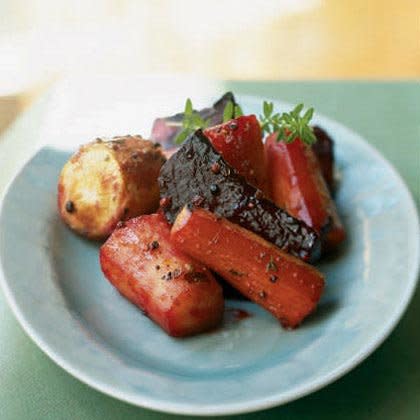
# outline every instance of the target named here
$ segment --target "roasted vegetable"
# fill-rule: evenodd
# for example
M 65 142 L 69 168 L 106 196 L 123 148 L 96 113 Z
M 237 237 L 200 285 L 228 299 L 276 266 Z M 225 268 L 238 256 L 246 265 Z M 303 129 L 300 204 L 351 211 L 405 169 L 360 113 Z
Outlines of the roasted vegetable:
M 171 336 L 185 336 L 203 332 L 218 325 L 222 321 L 224 303 L 221 288 L 207 268 L 174 248 L 170 241 L 170 228 L 162 214 L 155 214 L 138 217 L 127 222 L 123 226 L 116 229 L 100 250 L 100 261 L 103 272 L 109 281 L 118 289 L 120 293 L 143 310 L 145 314 L 158 324 Z
M 286 210 L 291 215 L 304 222 L 320 234 L 326 249 L 334 247 L 345 239 L 345 231 L 337 213 L 336 208 L 324 179 L 317 159 L 310 147 L 298 139 L 290 143 L 276 140 L 276 133 L 268 137 L 265 144 L 268 170 L 272 185 L 272 196 L 275 203 Z
M 178 216 L 171 230 L 171 239 L 175 246 L 187 254 L 205 264 L 229 282 L 243 294 L 269 311 L 280 320 L 284 327 L 296 327 L 310 313 L 314 310 L 321 296 L 324 286 L 323 276 L 315 268 L 284 252 L 258 236 L 223 218 L 219 218 L 210 212 L 202 209 L 195 209 L 191 212 L 186 206 Z
M 72 229 L 84 236 L 94 239 L 104 239 L 112 232 L 118 221 L 155 211 L 159 203 L 159 189 L 157 179 L 161 166 L 165 160 L 160 147 L 156 147 L 152 142 L 143 139 L 139 136 L 114 137 L 110 142 L 99 139 L 81 147 L 77 153 L 73 155 L 63 168 L 58 182 L 58 206 L 61 217 Z
M 268 194 L 268 189 L 266 175 L 264 148 L 262 141 L 262 135 L 260 125 L 254 114 L 247 116 L 241 116 L 231 120 L 223 124 L 208 128 L 204 132 L 205 136 L 209 139 L 215 149 L 222 155 L 226 162 L 238 171 L 249 183 Z
M 181 131 L 183 118 L 184 118 L 184 113 L 179 113 L 169 117 L 158 118 L 155 120 L 152 128 L 151 139 L 162 144 L 165 149 L 171 147 L 176 136 Z M 203 120 L 209 120 L 209 126 L 220 124 L 223 122 L 223 113 L 226 105 L 229 101 L 236 104 L 234 96 L 231 92 L 227 92 L 209 108 L 205 108 L 199 111 L 199 113 Z
M 320 165 L 323 176 L 331 193 L 334 191 L 334 147 L 334 143 L 332 139 L 327 132 L 318 126 L 314 126 L 313 131 L 317 139 L 317 141 L 312 145 L 312 149 L 317 157 Z
M 186 204 L 205 208 L 250 230 L 283 249 L 305 260 L 318 258 L 320 250 L 320 244 L 318 236 L 315 231 L 276 206 L 270 201 L 264 198 L 261 192 L 246 182 L 244 178 L 233 169 L 213 147 L 200 130 L 187 139 L 180 150 L 167 161 L 162 167 L 159 178 L 161 193 L 161 205 L 169 222 L 173 223 L 177 215 Z

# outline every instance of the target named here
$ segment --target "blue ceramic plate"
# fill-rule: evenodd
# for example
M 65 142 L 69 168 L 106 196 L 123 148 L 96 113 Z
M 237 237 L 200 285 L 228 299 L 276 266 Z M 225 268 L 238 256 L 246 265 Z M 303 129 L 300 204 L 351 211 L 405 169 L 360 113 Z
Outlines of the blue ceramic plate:
M 262 409 L 287 402 L 319 389 L 343 375 L 363 360 L 390 334 L 406 308 L 415 288 L 419 257 L 419 230 L 416 210 L 408 191 L 398 174 L 377 152 L 355 133 L 328 118 L 318 117 L 316 122 L 328 130 L 336 140 L 336 152 L 341 181 L 336 201 L 350 237 L 340 254 L 323 262 L 319 268 L 326 274 L 327 286 L 318 310 L 296 331 L 284 331 L 273 317 L 252 303 L 228 301 L 227 308 L 245 308 L 253 316 L 240 321 L 228 315 L 223 327 L 214 332 L 187 339 L 171 339 L 132 305 L 123 299 L 103 277 L 98 263 L 98 245 L 80 238 L 67 229 L 59 219 L 56 209 L 56 184 L 61 167 L 70 155 L 51 148 L 41 149 L 18 174 L 5 195 L 0 217 L 0 255 L 3 274 L 1 281 L 8 300 L 21 324 L 36 343 L 57 363 L 80 380 L 101 391 L 133 404 L 169 412 L 200 415 L 238 413 Z M 261 99 L 243 98 L 241 102 L 249 112 L 258 109 Z

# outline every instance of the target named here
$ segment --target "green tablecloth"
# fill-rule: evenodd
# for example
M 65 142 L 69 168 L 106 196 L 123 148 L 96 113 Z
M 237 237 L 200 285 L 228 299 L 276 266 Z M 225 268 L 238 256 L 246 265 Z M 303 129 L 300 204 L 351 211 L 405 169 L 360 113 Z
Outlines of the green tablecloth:
M 251 94 L 313 105 L 317 111 L 333 118 L 357 131 L 379 150 L 394 164 L 407 183 L 419 207 L 420 201 L 420 82 L 397 82 L 387 83 L 355 82 L 227 82 L 226 86 L 239 94 Z M 245 419 L 355 419 L 420 419 L 420 411 L 420 294 L 418 290 L 406 314 L 390 337 L 378 350 L 356 369 L 333 384 L 311 395 L 286 405 L 265 411 L 241 416 Z M 135 419 L 173 418 L 177 417 L 130 406 L 89 388 L 57 366 L 28 338 L 15 319 L 0 291 L 0 419 Z M 48 98 L 44 98 L 18 120 L 0 141 L 15 145 L 13 156 L 0 156 L 0 188 L 5 185 L 1 175 L 11 172 L 21 157 L 26 157 L 31 146 L 26 144 L 38 136 Z

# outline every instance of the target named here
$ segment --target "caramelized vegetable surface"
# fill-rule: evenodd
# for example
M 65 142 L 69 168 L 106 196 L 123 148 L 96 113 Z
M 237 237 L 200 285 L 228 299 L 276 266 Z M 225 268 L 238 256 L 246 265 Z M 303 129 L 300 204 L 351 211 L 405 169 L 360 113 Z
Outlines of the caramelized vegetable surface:
M 320 242 L 317 233 L 303 222 L 297 220 L 265 198 L 261 192 L 246 182 L 244 178 L 233 169 L 214 148 L 202 132 L 199 130 L 187 139 L 180 150 L 167 161 L 162 167 L 159 178 L 161 194 L 161 205 L 169 222 L 173 223 L 177 215 L 186 204 L 207 209 L 257 234 L 286 251 L 305 260 L 315 260 L 320 254 Z
M 116 229 L 100 250 L 100 261 L 102 270 L 106 277 L 118 290 L 121 294 L 143 310 L 145 314 L 158 324 L 170 335 L 180 337 L 199 333 L 217 326 L 222 320 L 224 304 L 222 290 L 211 273 L 206 267 L 174 248 L 170 241 L 170 227 L 161 213 L 137 217 L 128 221 L 123 226 Z
M 330 249 L 335 247 L 345 239 L 345 230 L 340 220 L 334 203 L 324 179 L 317 159 L 311 148 L 298 139 L 290 143 L 276 142 L 276 133 L 267 138 L 265 143 L 269 176 L 272 184 L 272 196 L 275 203 L 286 210 L 290 214 L 298 219 L 303 221 L 321 235 L 325 248 Z
M 143 139 L 139 136 L 125 136 L 106 141 L 99 139 L 81 147 L 78 152 L 73 155 L 63 168 L 58 183 L 58 209 L 63 220 L 74 230 L 80 234 L 92 239 L 105 239 L 112 231 L 118 222 L 138 215 L 155 211 L 159 203 L 159 188 L 157 180 L 160 169 L 165 160 L 160 147 L 156 147 L 152 142 Z
M 267 179 L 266 174 L 264 148 L 262 141 L 262 135 L 260 125 L 254 114 L 247 116 L 241 116 L 231 120 L 223 124 L 208 128 L 204 132 L 205 136 L 209 139 L 213 146 L 223 157 L 229 165 L 230 165 L 252 185 L 260 189 L 265 193 L 268 193 Z
M 171 238 L 175 246 L 192 257 L 197 259 L 219 274 L 244 295 L 265 308 L 281 321 L 282 325 L 286 327 L 295 327 L 300 324 L 305 317 L 314 310 L 321 296 L 324 286 L 324 276 L 313 267 L 284 252 L 258 236 L 223 218 L 219 218 L 210 212 L 202 209 L 195 209 L 191 212 L 186 206 L 178 216 L 171 230 Z

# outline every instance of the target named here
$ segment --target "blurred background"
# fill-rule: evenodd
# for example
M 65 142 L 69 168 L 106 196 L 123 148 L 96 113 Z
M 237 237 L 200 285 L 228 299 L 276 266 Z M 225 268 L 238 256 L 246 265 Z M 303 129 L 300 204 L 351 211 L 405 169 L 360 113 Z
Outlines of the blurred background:
M 231 0 L 227 1 L 169 0 L 30 0 L 0 0 L 0 133 L 37 97 L 56 80 L 71 75 L 119 74 L 124 75 L 155 74 L 180 74 L 225 79 L 399 79 L 420 78 L 420 0 L 354 0 L 350 1 L 330 0 Z

